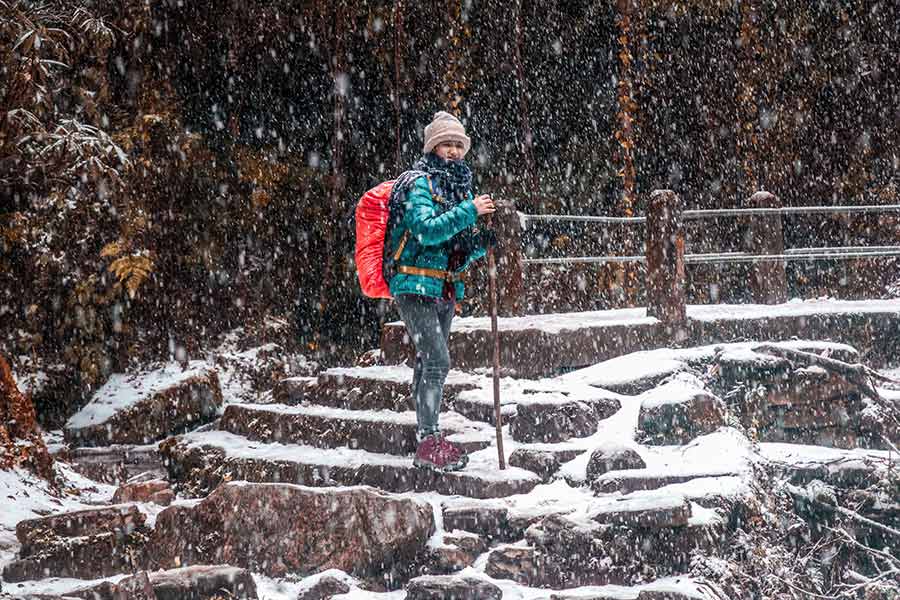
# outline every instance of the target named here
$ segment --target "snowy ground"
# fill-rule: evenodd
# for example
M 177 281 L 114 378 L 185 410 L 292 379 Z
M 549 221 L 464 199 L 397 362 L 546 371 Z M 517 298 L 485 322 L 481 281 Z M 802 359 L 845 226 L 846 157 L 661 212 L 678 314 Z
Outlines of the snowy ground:
M 614 416 L 602 421 L 595 435 L 556 445 L 588 450 L 602 447 L 631 448 L 647 463 L 645 474 L 666 474 L 691 473 L 701 477 L 687 483 L 667 486 L 660 490 L 631 493 L 628 502 L 635 506 L 660 506 L 713 493 L 749 494 L 743 475 L 751 472 L 754 464 L 761 461 L 790 464 L 829 463 L 870 459 L 886 463 L 891 460 L 886 452 L 863 450 L 843 450 L 786 444 L 760 444 L 754 447 L 736 430 L 726 428 L 696 439 L 686 446 L 643 446 L 635 441 L 635 430 L 640 403 L 673 393 L 673 389 L 655 388 L 639 396 L 615 395 L 623 406 Z M 88 480 L 61 463 L 58 468 L 63 485 L 61 493 L 48 489 L 46 484 L 21 471 L 0 472 L 0 569 L 15 556 L 18 546 L 13 529 L 19 520 L 110 502 L 115 488 Z M 590 452 L 586 452 L 563 466 L 556 479 L 525 494 L 483 501 L 427 494 L 409 494 L 433 504 L 439 529 L 430 544 L 442 544 L 441 504 L 480 502 L 503 504 L 513 513 L 522 516 L 560 512 L 584 518 L 613 506 L 622 507 L 618 494 L 597 497 L 583 484 Z M 547 394 L 562 390 L 577 396 L 589 385 L 601 386 L 685 370 L 692 361 L 708 357 L 718 345 L 698 348 L 654 350 L 625 356 L 551 380 L 531 381 L 504 380 L 504 394 L 515 394 L 517 389 L 544 390 Z M 271 600 L 294 600 L 326 573 L 344 580 L 354 588 L 349 594 L 335 597 L 344 600 L 370 598 L 402 600 L 406 592 L 374 593 L 360 590 L 353 579 L 337 570 L 303 578 L 274 579 L 255 574 L 260 598 Z M 674 590 L 704 599 L 703 587 L 688 578 L 671 578 L 636 587 L 583 588 L 568 592 L 574 595 L 604 594 L 612 598 L 635 600 L 641 589 Z M 53 578 L 19 584 L 3 584 L 3 591 L 19 594 L 59 593 L 91 582 Z M 235 373 L 219 364 L 220 376 L 226 403 L 246 402 L 251 395 Z M 549 597 L 549 590 L 529 588 L 509 581 L 491 580 L 503 590 L 505 600 L 532 600 Z M 105 404 L 119 406 L 140 396 L 125 378 L 103 387 Z M 496 468 L 496 448 L 490 447 L 473 454 L 470 469 L 490 473 Z M 693 504 L 693 522 L 707 522 L 719 518 L 715 512 Z M 486 554 L 460 574 L 485 578 Z M 385 379 L 402 379 L 410 375 L 405 367 L 384 367 Z M 668 384 L 670 388 L 690 384 L 691 375 L 684 374 Z M 236 452 L 279 452 L 274 443 L 264 449 L 234 448 Z M 181 377 L 183 372 L 166 366 L 159 376 Z M 506 455 L 522 446 L 506 436 Z M 144 507 L 151 526 L 160 507 Z M 900 367 L 881 371 L 886 375 L 900 380 Z M 225 440 L 229 433 L 195 433 L 199 437 L 213 434 Z M 359 375 L 358 370 L 346 369 L 347 374 Z M 900 391 L 886 393 L 900 398 Z M 531 448 L 541 449 L 541 444 L 529 444 Z M 486 387 L 471 393 L 486 393 Z M 734 352 L 744 347 L 735 343 Z M 246 357 L 256 359 L 252 351 Z M 334 459 L 342 460 L 338 451 Z

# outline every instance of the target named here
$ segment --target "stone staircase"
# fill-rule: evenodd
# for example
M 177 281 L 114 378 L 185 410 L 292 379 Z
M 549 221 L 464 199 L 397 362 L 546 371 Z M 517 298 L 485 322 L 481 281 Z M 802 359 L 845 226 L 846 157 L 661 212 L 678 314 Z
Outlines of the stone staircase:
M 230 404 L 214 426 L 173 438 L 160 445 L 172 478 L 188 495 L 203 496 L 227 481 L 298 484 L 318 488 L 367 485 L 392 493 L 427 492 L 437 493 L 444 543 L 431 548 L 422 571 L 446 575 L 470 565 L 487 549 L 487 574 L 527 585 L 556 588 L 577 585 L 630 584 L 641 570 L 638 555 L 624 548 L 658 547 L 656 574 L 663 576 L 681 573 L 689 566 L 686 558 L 693 549 L 715 550 L 727 529 L 735 500 L 708 490 L 737 488 L 745 473 L 703 471 L 679 476 L 632 468 L 623 479 L 615 479 L 608 473 L 599 496 L 623 500 L 607 502 L 592 515 L 572 516 L 570 507 L 557 506 L 564 490 L 546 492 L 545 500 L 529 501 L 531 491 L 551 480 L 561 465 L 586 453 L 597 443 L 588 439 L 622 409 L 634 427 L 639 401 L 597 388 L 547 380 L 502 380 L 506 444 L 513 450 L 509 468 L 498 470 L 489 379 L 455 372 L 449 379 L 444 400 L 447 408 L 440 421 L 451 439 L 466 445 L 473 458 L 462 472 L 439 475 L 413 467 L 416 415 L 409 408 L 409 368 L 330 369 L 318 377 L 285 379 L 275 387 L 272 404 Z M 621 565 L 602 575 L 566 579 L 566 572 L 586 570 L 566 558 L 565 541 L 573 531 L 584 534 L 582 553 L 605 543 Z M 662 487 L 706 478 L 707 483 L 670 498 L 657 490 Z M 589 504 L 595 493 L 585 486 L 578 499 Z M 722 480 L 730 477 L 736 482 L 722 487 Z
M 228 403 L 217 421 L 159 443 L 158 453 L 180 498 L 150 526 L 132 504 L 113 505 L 86 519 L 70 512 L 22 525 L 20 557 L 4 570 L 5 581 L 21 581 L 50 575 L 82 578 L 188 565 L 229 564 L 275 577 L 288 573 L 309 574 L 338 567 L 370 584 L 381 562 L 368 548 L 356 549 L 352 534 L 373 539 L 381 508 L 414 524 L 391 533 L 402 534 L 403 568 L 390 567 L 391 589 L 407 583 L 408 599 L 457 597 L 503 597 L 487 576 L 519 585 L 558 590 L 587 586 L 631 586 L 594 594 L 547 592 L 546 598 L 662 598 L 684 600 L 702 597 L 665 582 L 690 570 L 692 555 L 722 556 L 735 529 L 759 517 L 765 502 L 756 470 L 757 455 L 745 435 L 726 425 L 722 400 L 696 388 L 697 378 L 678 378 L 635 395 L 621 395 L 568 377 L 536 380 L 501 380 L 508 469 L 498 470 L 490 381 L 482 376 L 453 371 L 446 386 L 441 424 L 451 439 L 466 446 L 472 459 L 464 471 L 440 475 L 414 467 L 416 416 L 410 408 L 409 369 L 404 367 L 331 369 L 315 377 L 284 378 L 262 404 Z M 274 547 L 294 548 L 330 526 L 329 517 L 341 502 L 360 525 L 341 523 L 342 563 L 334 565 L 326 530 L 317 542 L 323 550 L 317 562 L 304 562 L 307 546 L 293 554 Z M 821 475 L 822 464 L 793 462 L 790 471 L 798 481 Z M 871 465 L 851 463 L 836 477 L 864 478 L 872 473 Z M 367 556 L 367 569 L 353 572 L 352 552 Z M 281 523 L 265 525 L 267 510 Z M 771 444 L 769 453 L 783 452 Z

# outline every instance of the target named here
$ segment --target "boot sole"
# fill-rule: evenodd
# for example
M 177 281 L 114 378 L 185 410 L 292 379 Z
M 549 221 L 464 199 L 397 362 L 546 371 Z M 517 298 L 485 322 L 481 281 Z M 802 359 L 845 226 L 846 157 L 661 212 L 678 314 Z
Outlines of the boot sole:
M 468 456 L 463 456 L 458 463 L 451 464 L 444 467 L 439 467 L 433 463 L 415 458 L 414 459 L 413 463 L 415 467 L 432 471 L 436 473 L 447 473 L 459 471 L 465 468 L 468 463 Z

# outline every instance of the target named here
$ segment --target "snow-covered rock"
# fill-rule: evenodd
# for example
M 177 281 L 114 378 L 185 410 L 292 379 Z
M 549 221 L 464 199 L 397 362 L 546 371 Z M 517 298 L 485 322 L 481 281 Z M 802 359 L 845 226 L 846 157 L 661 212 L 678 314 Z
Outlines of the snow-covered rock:
M 154 558 L 163 566 L 202 564 L 232 564 L 275 576 L 291 573 L 310 574 L 323 569 L 336 568 L 352 574 L 369 575 L 380 573 L 385 565 L 411 559 L 423 550 L 434 529 L 434 518 L 431 506 L 424 502 L 392 495 L 365 487 L 318 489 L 289 484 L 259 484 L 233 482 L 224 484 L 194 506 L 171 506 L 157 516 L 153 542 Z
M 177 363 L 171 363 L 161 368 L 142 375 L 115 374 L 94 395 L 88 404 L 68 420 L 65 429 L 66 440 L 71 444 L 87 446 L 104 446 L 114 444 L 145 444 L 212 420 L 224 402 L 216 371 L 203 361 L 194 361 L 183 367 Z

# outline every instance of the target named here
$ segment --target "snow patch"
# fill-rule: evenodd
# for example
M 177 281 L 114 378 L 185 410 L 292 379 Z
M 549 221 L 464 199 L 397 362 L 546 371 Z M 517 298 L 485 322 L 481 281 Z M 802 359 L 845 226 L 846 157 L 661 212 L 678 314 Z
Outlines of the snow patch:
M 95 393 L 90 401 L 84 408 L 69 419 L 66 426 L 69 429 L 78 429 L 104 423 L 114 415 L 133 406 L 141 401 L 190 378 L 204 375 L 211 367 L 204 361 L 191 361 L 186 368 L 175 362 L 169 363 L 162 368 L 143 374 L 113 374 L 107 382 Z

